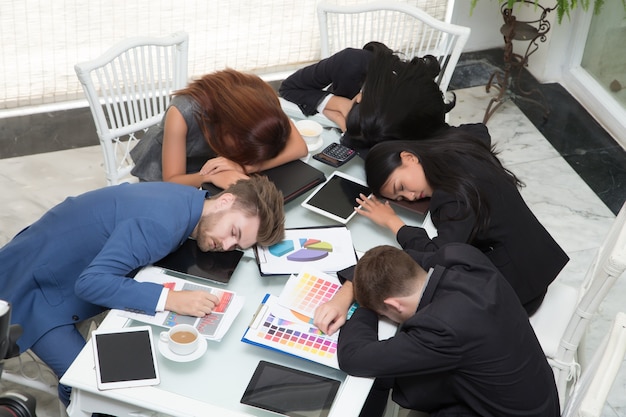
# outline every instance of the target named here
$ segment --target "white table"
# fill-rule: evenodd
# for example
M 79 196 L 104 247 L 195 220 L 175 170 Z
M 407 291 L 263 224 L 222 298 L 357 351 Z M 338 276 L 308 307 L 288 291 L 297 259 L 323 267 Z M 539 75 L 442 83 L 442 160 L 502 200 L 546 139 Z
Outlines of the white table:
M 162 382 L 157 386 L 101 391 L 97 389 L 92 348 L 89 342 L 60 381 L 74 388 L 68 413 L 70 417 L 90 417 L 92 412 L 100 412 L 117 416 L 217 416 L 221 417 L 242 416 L 275 416 L 274 413 L 241 404 L 239 401 L 260 359 L 341 380 L 341 387 L 330 411 L 330 417 L 342 417 L 357 416 L 372 384 L 372 379 L 351 377 L 341 371 L 278 352 L 241 342 L 241 338 L 265 293 L 280 294 L 288 276 L 260 276 L 252 250 L 247 250 L 236 270 L 227 288 L 247 298 L 244 307 L 221 342 L 209 342 L 208 351 L 201 359 L 187 363 L 175 363 L 157 353 Z M 390 232 L 377 226 L 367 219 L 357 215 L 348 224 L 356 250 L 362 252 L 374 246 L 385 244 L 398 245 Z M 301 207 L 300 203 L 305 199 L 306 195 L 286 204 L 286 228 L 337 224 L 331 220 Z M 100 328 L 118 328 L 134 324 L 132 320 L 119 316 L 112 310 L 101 324 Z M 339 170 L 358 178 L 364 178 L 363 160 L 356 156 Z M 424 220 L 415 214 L 397 210 L 408 224 L 419 225 Z M 330 175 L 335 169 L 310 158 L 309 163 Z M 325 144 L 338 140 L 338 132 L 325 130 L 324 135 Z M 382 328 L 388 338 L 392 329 L 388 326 Z M 154 328 L 155 336 L 159 332 L 162 328 Z

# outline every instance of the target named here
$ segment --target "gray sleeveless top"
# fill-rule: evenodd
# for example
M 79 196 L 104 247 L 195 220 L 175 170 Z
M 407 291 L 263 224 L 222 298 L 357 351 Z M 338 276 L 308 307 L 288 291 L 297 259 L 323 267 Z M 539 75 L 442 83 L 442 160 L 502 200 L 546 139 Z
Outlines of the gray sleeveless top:
M 189 96 L 183 95 L 173 97 L 160 123 L 148 129 L 144 136 L 130 152 L 135 165 L 130 173 L 142 181 L 163 181 L 162 166 L 162 151 L 165 116 L 170 107 L 176 107 L 182 115 L 187 126 L 186 144 L 187 166 L 187 173 L 197 172 L 207 160 L 216 156 L 215 152 L 209 146 L 202 133 L 194 115 L 198 107 L 194 100 Z

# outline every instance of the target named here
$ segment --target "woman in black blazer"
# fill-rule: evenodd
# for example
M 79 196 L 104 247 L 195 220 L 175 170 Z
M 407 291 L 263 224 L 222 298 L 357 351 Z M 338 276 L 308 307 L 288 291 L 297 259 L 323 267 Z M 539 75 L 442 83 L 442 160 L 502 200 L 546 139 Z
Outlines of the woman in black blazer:
M 445 114 L 455 106 L 455 100 L 447 104 L 435 79 L 440 72 L 440 65 L 436 58 L 430 55 L 405 60 L 400 54 L 396 53 L 380 42 L 369 42 L 362 49 L 346 48 L 316 63 L 300 69 L 283 81 L 279 89 L 280 97 L 296 104 L 305 115 L 310 116 L 320 112 L 338 125 L 343 134 L 341 143 L 363 152 L 380 141 L 395 139 L 417 140 L 426 138 L 438 131 L 449 127 L 445 121 Z M 469 129 L 489 141 L 490 137 L 484 124 L 461 125 L 458 129 Z
M 503 167 L 493 150 L 483 142 L 460 131 L 447 130 L 436 138 L 420 141 L 391 141 L 380 143 L 370 150 L 365 163 L 367 182 L 375 196 L 369 199 L 363 195 L 356 201 L 363 206 L 356 211 L 392 231 L 403 248 L 421 251 L 434 251 L 445 244 L 453 242 L 468 243 L 483 251 L 513 287 L 529 315 L 533 314 L 542 302 L 548 286 L 568 261 L 568 257 L 530 210 L 517 189 L 523 185 L 515 175 Z M 375 197 L 381 197 L 391 200 L 415 200 L 430 197 L 430 214 L 438 236 L 431 239 L 423 228 L 406 226 L 389 204 Z

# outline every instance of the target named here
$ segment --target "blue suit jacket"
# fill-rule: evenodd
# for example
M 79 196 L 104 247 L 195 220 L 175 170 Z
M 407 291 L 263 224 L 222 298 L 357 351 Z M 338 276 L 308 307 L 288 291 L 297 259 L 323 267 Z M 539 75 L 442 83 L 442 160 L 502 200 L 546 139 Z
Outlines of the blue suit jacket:
M 108 308 L 124 309 L 153 314 L 162 290 L 160 284 L 142 283 L 126 277 L 133 270 L 157 261 L 174 250 L 186 240 L 200 219 L 206 193 L 192 187 L 168 183 L 139 183 L 122 185 L 95 190 L 76 197 L 71 197 L 50 210 L 39 220 L 22 231 L 0 250 L 0 298 L 12 303 L 12 323 L 23 325 L 24 333 L 19 340 L 20 352 L 28 349 L 44 334 L 51 329 L 89 318 Z

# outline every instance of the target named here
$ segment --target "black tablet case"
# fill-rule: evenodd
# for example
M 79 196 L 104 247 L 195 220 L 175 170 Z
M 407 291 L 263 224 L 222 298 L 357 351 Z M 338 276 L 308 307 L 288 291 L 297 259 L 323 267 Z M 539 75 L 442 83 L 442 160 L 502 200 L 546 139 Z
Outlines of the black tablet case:
M 430 202 L 430 198 L 424 198 L 416 201 L 398 200 L 400 201 L 393 200 L 389 200 L 392 205 L 398 206 L 410 211 L 420 214 L 425 214 L 429 209 Z
M 300 160 L 295 160 L 282 165 L 259 173 L 265 175 L 270 179 L 283 194 L 285 203 L 289 202 L 318 185 L 324 182 L 326 178 L 323 172 L 312 166 Z M 223 190 L 210 183 L 202 183 L 202 189 L 208 191 L 212 194 L 217 194 Z

